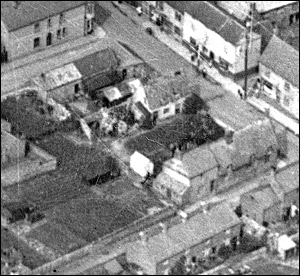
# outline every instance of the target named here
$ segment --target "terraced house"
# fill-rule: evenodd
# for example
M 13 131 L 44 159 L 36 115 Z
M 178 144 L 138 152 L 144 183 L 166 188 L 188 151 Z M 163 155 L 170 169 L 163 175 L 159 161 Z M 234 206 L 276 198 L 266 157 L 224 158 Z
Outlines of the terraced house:
M 156 8 L 160 13 L 164 15 L 164 23 L 167 27 L 173 33 L 175 38 L 180 38 L 187 47 L 197 55 L 201 55 L 202 58 L 210 62 L 219 69 L 221 73 L 234 79 L 238 79 L 245 74 L 246 32 L 246 27 L 231 16 L 227 15 L 217 7 L 207 1 L 191 1 L 187 2 L 173 1 L 157 1 Z M 248 63 L 247 72 L 254 72 L 258 70 L 259 59 L 261 51 L 261 36 L 253 31 L 250 40 L 250 47 L 248 50 Z
M 82 37 L 89 34 L 93 31 L 94 5 L 92 1 L 1 1 L 1 44 L 4 46 L 0 49 L 6 53 L 8 61 L 21 57 L 40 50 L 45 49 L 51 46 L 66 42 L 71 39 Z
M 274 35 L 266 49 L 261 56 L 259 68 L 260 76 L 260 92 L 269 99 L 273 100 L 273 104 L 278 104 L 292 116 L 299 120 L 299 52 L 295 49 L 276 36 Z
M 164 197 L 179 205 L 191 204 L 203 199 L 224 191 L 244 181 L 252 178 L 277 166 L 278 159 L 281 152 L 285 150 L 286 139 L 284 139 L 284 130 L 275 130 L 272 126 L 269 120 L 257 122 L 235 133 L 227 133 L 224 139 L 221 139 L 210 144 L 205 144 L 184 154 L 180 153 L 164 163 L 162 172 L 156 178 L 153 185 L 153 189 Z
M 239 243 L 241 231 L 241 222 L 236 215 L 227 204 L 220 204 L 207 211 L 198 213 L 172 226 L 165 224 L 161 226 L 161 232 L 153 236 L 148 237 L 147 233 L 143 233 L 140 240 L 131 243 L 127 246 L 126 255 L 128 262 L 133 262 L 143 268 L 144 272 L 148 275 L 171 275 L 175 266 L 183 266 L 195 263 L 200 259 L 204 258 L 216 253 L 224 246 L 228 246 L 235 249 Z

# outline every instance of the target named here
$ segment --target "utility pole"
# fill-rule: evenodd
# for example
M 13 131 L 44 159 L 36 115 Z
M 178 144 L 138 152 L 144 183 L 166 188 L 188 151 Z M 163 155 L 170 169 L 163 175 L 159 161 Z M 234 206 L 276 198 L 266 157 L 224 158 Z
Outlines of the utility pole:
M 244 98 L 247 99 L 248 81 L 248 54 L 250 41 L 250 37 L 252 37 L 252 33 L 253 17 L 253 5 L 251 5 L 251 11 L 250 16 L 251 14 L 251 18 L 249 21 L 249 17 L 247 17 L 246 21 L 246 25 L 245 44 L 245 58 L 244 63 L 245 67 L 244 69 L 245 73 L 244 84 Z M 250 33 L 251 31 L 251 35 Z

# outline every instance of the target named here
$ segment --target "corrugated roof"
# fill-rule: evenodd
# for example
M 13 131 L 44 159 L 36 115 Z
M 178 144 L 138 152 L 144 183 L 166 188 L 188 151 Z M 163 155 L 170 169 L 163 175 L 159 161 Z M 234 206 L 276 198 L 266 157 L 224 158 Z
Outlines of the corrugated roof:
M 87 78 L 97 74 L 108 72 L 113 69 L 117 68 L 118 64 L 119 64 L 118 59 L 114 51 L 109 48 L 102 50 L 89 55 L 82 58 L 73 62 L 74 64 L 77 68 L 84 78 Z
M 263 65 L 270 69 L 275 73 L 298 88 L 299 88 L 299 52 L 291 46 L 283 41 L 281 39 L 274 35 L 262 55 L 260 61 Z
M 165 233 L 161 233 L 155 236 L 149 238 L 148 242 L 145 244 L 139 241 L 134 242 L 128 245 L 128 251 L 131 256 L 136 255 L 137 260 L 142 256 L 154 264 L 157 264 L 187 250 L 194 246 L 204 242 L 218 234 L 236 225 L 240 224 L 240 220 L 230 208 L 228 204 L 224 203 L 214 207 L 206 213 L 199 213 L 187 220 L 187 222 L 176 225 L 171 228 Z
M 220 10 L 216 7 L 206 1 L 166 1 L 169 5 L 183 13 L 184 11 L 190 15 L 195 19 L 199 21 L 211 30 L 217 33 L 227 41 L 235 45 L 239 42 L 244 35 L 245 28 L 235 20 L 226 15 Z
M 47 18 L 55 15 L 75 8 L 84 5 L 88 1 L 20 1 L 18 8 L 14 8 L 14 1 L 1 1 L 1 19 L 4 23 L 8 30 L 11 31 L 19 29 L 35 23 Z M 81 15 L 84 17 L 84 14 Z

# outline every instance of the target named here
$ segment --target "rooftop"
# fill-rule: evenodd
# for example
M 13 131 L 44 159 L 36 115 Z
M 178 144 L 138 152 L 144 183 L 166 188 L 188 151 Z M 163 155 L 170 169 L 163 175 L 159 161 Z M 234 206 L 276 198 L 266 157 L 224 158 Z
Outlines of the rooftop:
M 269 186 L 261 188 L 260 186 L 259 188 L 249 192 L 246 195 L 250 197 L 256 204 L 260 206 L 261 209 L 267 209 L 279 203 L 279 200 L 273 189 Z
M 62 86 L 75 81 L 80 80 L 82 76 L 73 63 L 69 63 L 71 64 L 63 65 L 65 66 L 53 70 L 34 78 L 33 80 L 35 81 L 43 87 L 48 91 Z
M 130 255 L 134 255 L 140 258 L 146 258 L 153 263 L 157 264 L 165 260 L 194 246 L 206 241 L 217 234 L 241 223 L 240 221 L 227 204 L 221 204 L 212 208 L 206 213 L 200 213 L 188 219 L 186 223 L 177 224 L 166 231 L 168 233 L 161 233 L 156 236 L 150 237 L 146 244 L 144 244 L 139 240 L 128 245 L 128 249 Z
M 210 3 L 206 1 L 187 1 L 183 3 L 182 1 L 165 1 L 175 9 L 178 9 L 181 13 L 185 12 L 192 16 L 194 19 L 198 20 L 202 23 L 208 28 L 217 33 L 227 41 L 235 46 L 240 41 L 244 34 L 245 28 L 235 20 L 232 19 L 216 7 Z
M 3 21 L 9 32 L 28 26 L 45 19 L 55 15 L 78 7 L 86 4 L 87 1 L 19 1 L 18 0 L 19 4 L 17 8 L 14 7 L 14 2 L 18 2 L 16 1 L 1 1 L 1 21 Z
M 191 87 L 187 87 L 187 81 L 179 77 L 162 76 L 151 81 L 145 86 L 145 91 L 149 107 L 152 110 L 154 110 L 167 105 L 175 102 L 181 98 L 193 92 L 197 93 L 201 89 L 196 85 Z
M 291 46 L 276 36 L 274 35 L 262 55 L 260 61 L 263 65 L 270 69 L 276 74 L 277 74 L 293 85 L 299 88 L 299 52 Z
M 109 48 L 102 50 L 86 56 L 78 60 L 74 61 L 74 64 L 85 79 L 85 77 L 90 77 L 96 74 L 103 73 L 105 73 L 109 71 L 118 66 L 119 62 L 118 58 L 114 50 L 113 50 Z
M 189 185 L 187 185 L 182 182 L 178 181 L 172 177 L 170 177 L 167 173 L 161 172 L 157 177 L 155 181 L 156 181 L 159 183 L 163 183 L 165 187 L 169 188 L 171 191 L 175 191 L 177 195 L 182 195 L 189 187 Z
M 206 145 L 196 148 L 183 154 L 181 161 L 176 158 L 166 161 L 165 165 L 173 168 L 180 171 L 184 174 L 190 178 L 195 177 L 212 169 L 218 166 L 218 164 L 213 154 Z
M 276 181 L 280 183 L 282 188 L 285 192 L 289 192 L 293 191 L 298 188 L 299 188 L 299 164 L 295 164 L 294 166 L 291 166 L 286 169 L 281 170 L 281 171 L 276 174 Z
M 222 139 L 210 144 L 209 147 L 212 152 L 218 163 L 222 168 L 226 168 L 232 164 L 231 156 L 231 152 L 226 141 L 223 139 Z

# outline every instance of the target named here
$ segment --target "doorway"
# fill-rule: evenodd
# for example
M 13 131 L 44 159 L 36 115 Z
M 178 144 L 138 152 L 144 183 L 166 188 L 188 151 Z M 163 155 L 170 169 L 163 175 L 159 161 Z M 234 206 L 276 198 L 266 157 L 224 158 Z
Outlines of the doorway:
M 50 33 L 47 34 L 46 42 L 46 46 L 48 46 L 52 45 L 52 34 Z

